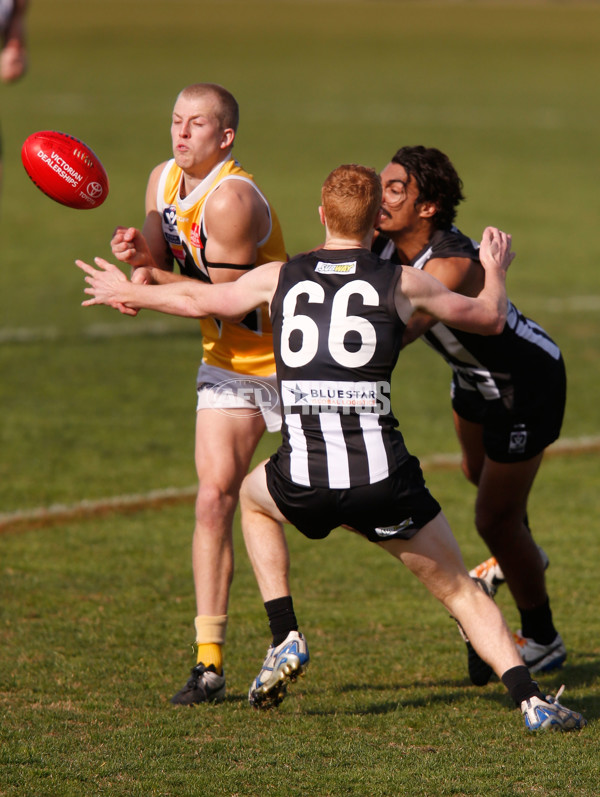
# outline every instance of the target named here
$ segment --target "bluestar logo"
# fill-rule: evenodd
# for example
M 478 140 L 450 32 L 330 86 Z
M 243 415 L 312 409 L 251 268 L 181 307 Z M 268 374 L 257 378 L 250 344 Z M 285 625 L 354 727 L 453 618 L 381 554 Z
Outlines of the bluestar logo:
M 330 410 L 344 413 L 348 412 L 386 414 L 391 411 L 390 398 L 390 382 L 364 382 L 313 380 L 281 380 L 282 402 L 286 411 L 299 407 L 306 408 L 312 408 L 318 412 Z

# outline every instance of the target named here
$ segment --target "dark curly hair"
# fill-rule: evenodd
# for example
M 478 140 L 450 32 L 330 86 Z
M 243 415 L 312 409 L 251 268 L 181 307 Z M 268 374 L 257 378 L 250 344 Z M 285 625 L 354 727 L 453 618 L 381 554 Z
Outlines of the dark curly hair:
M 419 146 L 405 146 L 398 150 L 391 161 L 400 165 L 404 168 L 408 175 L 414 178 L 420 193 L 415 203 L 430 202 L 436 203 L 438 209 L 432 221 L 437 229 L 450 229 L 455 218 L 457 205 L 465 198 L 462 192 L 463 184 L 449 158 L 441 150 Z

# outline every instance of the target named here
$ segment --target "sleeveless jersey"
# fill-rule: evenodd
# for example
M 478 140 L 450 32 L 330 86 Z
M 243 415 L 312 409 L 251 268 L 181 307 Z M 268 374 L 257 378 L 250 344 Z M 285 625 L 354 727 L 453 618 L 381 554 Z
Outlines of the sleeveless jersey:
M 398 317 L 394 304 L 394 290 L 402 270 L 363 249 L 321 250 L 297 256 L 283 266 L 271 305 L 275 354 L 283 417 L 282 444 L 270 461 L 282 477 L 299 485 L 340 489 L 375 483 L 387 477 L 405 462 L 409 456 L 391 410 L 390 395 L 391 373 L 397 359 L 405 326 Z
M 248 172 L 243 170 L 236 160 L 229 159 L 218 165 L 197 188 L 182 200 L 179 195 L 182 172 L 173 159 L 166 164 L 160 177 L 157 192 L 157 206 L 162 218 L 163 233 L 182 274 L 211 283 L 205 256 L 205 247 L 210 231 L 205 228 L 204 211 L 207 200 L 214 190 L 226 180 L 241 180 L 252 185 L 268 208 L 271 228 L 258 246 L 256 265 L 279 260 L 285 261 L 287 257 L 280 225 L 276 215 Z M 247 375 L 265 376 L 274 373 L 275 367 L 272 346 L 272 332 L 267 307 L 253 311 L 237 324 L 212 318 L 200 319 L 200 326 L 203 338 L 203 361 L 207 364 Z
M 501 400 L 505 409 L 514 410 L 539 401 L 545 375 L 554 371 L 561 358 L 559 347 L 539 325 L 525 316 L 509 300 L 506 325 L 500 335 L 484 336 L 453 329 L 441 323 L 435 324 L 425 335 L 426 342 L 442 355 L 452 368 L 456 386 L 480 396 L 482 400 Z M 466 257 L 479 262 L 479 244 L 454 227 L 450 230 L 437 230 L 427 246 L 413 258 L 409 265 L 422 270 L 429 260 L 439 258 Z M 400 262 L 393 242 L 382 236 L 376 240 L 374 248 L 385 258 L 389 257 L 394 262 Z

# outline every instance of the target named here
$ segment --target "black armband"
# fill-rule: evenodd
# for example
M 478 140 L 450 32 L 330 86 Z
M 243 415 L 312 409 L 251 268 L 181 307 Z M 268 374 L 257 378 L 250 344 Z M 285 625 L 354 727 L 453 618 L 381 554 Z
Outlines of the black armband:
M 205 264 L 207 268 L 231 269 L 240 270 L 244 270 L 244 271 L 252 269 L 255 265 L 255 263 L 247 264 L 219 263 L 214 263 L 206 261 Z

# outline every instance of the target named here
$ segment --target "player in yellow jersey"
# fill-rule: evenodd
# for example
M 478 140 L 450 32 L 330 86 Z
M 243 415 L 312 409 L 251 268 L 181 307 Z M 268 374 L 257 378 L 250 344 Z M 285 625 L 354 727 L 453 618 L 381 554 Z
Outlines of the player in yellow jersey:
M 231 157 L 239 118 L 237 100 L 219 84 L 199 83 L 184 88 L 176 98 L 171 125 L 173 159 L 158 165 L 150 174 L 146 195 L 146 218 L 142 229 L 118 227 L 111 242 L 114 256 L 133 267 L 132 281 L 158 284 L 190 278 L 215 283 L 233 281 L 257 265 L 287 258 L 278 219 L 251 176 Z M 198 374 L 198 393 L 195 458 L 199 482 L 192 556 L 197 609 L 196 625 L 197 663 L 184 687 L 172 699 L 172 703 L 188 705 L 223 699 L 225 692 L 223 661 L 229 591 L 233 573 L 232 523 L 241 484 L 265 427 L 275 432 L 280 425 L 270 322 L 266 310 L 258 308 L 236 324 L 208 318 L 202 321 L 203 357 Z M 173 272 L 175 261 L 181 273 Z

